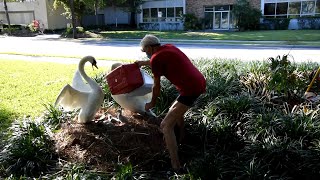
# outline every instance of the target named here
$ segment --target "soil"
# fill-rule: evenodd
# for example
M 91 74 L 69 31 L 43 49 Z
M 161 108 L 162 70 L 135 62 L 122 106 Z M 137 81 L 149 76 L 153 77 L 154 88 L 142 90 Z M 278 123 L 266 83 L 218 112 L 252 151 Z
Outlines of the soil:
M 61 129 L 54 135 L 54 139 L 59 156 L 70 162 L 83 163 L 91 169 L 104 172 L 115 172 L 118 164 L 125 164 L 130 162 L 135 172 L 139 171 L 148 172 L 165 172 L 171 169 L 170 159 L 165 147 L 165 143 L 159 126 L 161 121 L 159 118 L 139 115 L 123 109 L 121 118 L 115 108 L 99 110 L 95 120 L 86 124 L 80 124 L 73 122 L 69 122 L 62 124 Z M 180 146 L 180 159 L 182 159 L 182 163 L 187 163 L 189 160 L 195 153 L 189 150 L 184 151 L 181 144 Z M 191 143 L 185 147 L 191 147 L 194 149 L 195 142 L 200 142 L 197 138 L 188 142 Z M 121 122 L 114 119 L 118 116 Z

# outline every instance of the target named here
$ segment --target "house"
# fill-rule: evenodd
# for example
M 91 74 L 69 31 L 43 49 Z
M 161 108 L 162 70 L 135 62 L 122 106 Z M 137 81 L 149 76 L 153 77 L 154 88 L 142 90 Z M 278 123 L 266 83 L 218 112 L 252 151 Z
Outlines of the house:
M 237 29 L 235 19 L 232 13 L 233 6 L 237 0 L 149 0 L 144 0 L 144 4 L 140 5 L 141 13 L 136 15 L 136 22 L 141 29 L 150 30 L 184 30 L 182 14 L 194 14 L 197 18 L 203 22 L 205 30 L 230 30 Z M 7 2 L 11 23 L 16 24 L 28 25 L 34 20 L 38 20 L 44 29 L 59 29 L 66 28 L 70 21 L 63 16 L 64 10 L 61 6 L 57 10 L 53 8 L 53 0 L 26 0 L 23 2 Z M 249 0 L 252 6 L 260 10 L 265 18 L 290 18 L 289 29 L 299 29 L 298 18 L 305 17 L 320 17 L 320 0 Z M 114 7 L 108 7 L 98 11 L 98 25 L 108 25 L 129 24 L 130 20 L 130 13 L 124 11 L 120 8 Z M 95 16 L 89 15 L 82 18 L 85 25 L 96 25 Z M 3 3 L 0 3 L 0 20 L 7 24 L 4 10 Z M 320 18 L 318 19 L 320 23 Z
M 65 12 L 63 8 L 53 9 L 53 0 L 26 0 L 23 2 L 7 2 L 7 6 L 9 14 L 11 24 L 14 24 L 27 26 L 35 20 L 39 23 L 40 27 L 44 29 L 61 29 L 66 28 L 68 23 L 70 23 L 70 20 L 66 19 L 67 18 L 61 14 Z M 2 20 L 4 24 L 7 24 L 7 20 L 3 3 L 0 3 L 0 20 Z
M 142 13 L 138 17 L 138 22 L 143 29 L 166 30 L 177 30 L 182 29 L 181 14 L 194 14 L 199 19 L 203 19 L 205 23 L 205 29 L 210 30 L 228 30 L 237 28 L 235 23 L 235 19 L 231 12 L 236 0 L 162 0 L 147 0 L 141 5 Z M 251 0 L 250 2 L 253 7 L 260 9 L 264 17 L 268 18 L 291 18 L 288 29 L 298 29 L 298 23 L 296 18 L 301 17 L 309 17 L 320 16 L 320 0 Z

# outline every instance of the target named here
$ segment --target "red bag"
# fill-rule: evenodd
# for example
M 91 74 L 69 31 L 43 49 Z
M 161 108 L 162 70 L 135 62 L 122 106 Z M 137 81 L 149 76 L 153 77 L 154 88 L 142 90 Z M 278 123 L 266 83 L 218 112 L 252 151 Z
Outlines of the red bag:
M 128 93 L 143 85 L 143 78 L 140 70 L 137 64 L 123 64 L 112 71 L 106 76 L 107 82 L 112 95 L 114 95 Z

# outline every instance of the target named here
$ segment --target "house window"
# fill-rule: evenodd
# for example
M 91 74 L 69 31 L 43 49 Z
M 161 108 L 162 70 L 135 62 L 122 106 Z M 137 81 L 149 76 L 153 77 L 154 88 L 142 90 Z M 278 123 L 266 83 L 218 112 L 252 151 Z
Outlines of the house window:
M 170 22 L 170 21 L 174 21 L 174 8 L 167 8 L 167 19 L 166 20 Z
M 143 22 L 149 22 L 150 18 L 150 9 L 143 9 Z
M 297 15 L 300 14 L 301 8 L 301 2 L 290 2 L 289 5 L 289 14 L 293 14 Z
M 158 20 L 158 12 L 157 8 L 151 8 L 151 22 L 157 22 Z
M 315 1 L 304 1 L 302 2 L 301 15 L 310 15 L 314 13 L 315 11 Z
M 175 9 L 175 13 L 176 21 L 181 21 L 183 17 L 183 8 L 181 7 L 176 7 Z
M 205 12 L 205 19 L 204 17 L 205 25 L 205 29 L 213 29 L 213 12 Z
M 320 14 L 320 0 L 280 0 L 266 0 L 267 3 L 264 4 L 264 16 L 267 17 L 285 17 L 294 18 L 304 16 L 314 16 Z
M 166 8 L 159 8 L 158 17 L 159 17 L 159 21 L 165 21 L 166 19 Z
M 264 5 L 264 15 L 267 16 L 274 16 L 275 14 L 275 3 L 268 3 Z
M 212 6 L 208 6 L 210 7 L 204 7 L 204 11 L 207 12 L 213 12 L 214 11 L 214 7 Z
M 143 22 L 164 22 L 164 21 L 168 22 L 172 22 L 181 21 L 181 20 L 183 13 L 183 7 L 170 7 L 166 8 L 162 7 L 164 8 L 146 8 L 142 10 L 143 16 Z
M 213 7 L 215 8 L 215 11 L 226 11 L 230 10 L 230 6 L 229 5 L 225 5 L 223 6 L 217 6 Z
M 288 2 L 284 2 L 286 3 L 277 3 L 276 8 L 276 15 L 278 16 L 279 15 L 283 15 L 287 16 L 288 6 Z

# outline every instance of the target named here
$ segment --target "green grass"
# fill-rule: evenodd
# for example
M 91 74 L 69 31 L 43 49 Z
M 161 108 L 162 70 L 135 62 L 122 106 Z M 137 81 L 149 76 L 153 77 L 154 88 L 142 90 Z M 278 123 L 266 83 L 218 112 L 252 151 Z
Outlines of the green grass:
M 255 41 L 320 41 L 320 30 L 271 30 L 269 31 L 256 31 L 234 32 L 225 31 L 215 32 L 197 32 L 175 31 L 104 31 L 100 33 L 104 38 L 111 39 L 139 39 L 143 38 L 145 34 L 153 34 L 160 37 L 162 39 L 176 39 L 199 40 L 232 40 Z
M 77 67 L 77 64 L 62 64 L 43 62 L 17 61 L 6 60 L 0 60 L 1 64 L 0 75 L 0 100 L 1 120 L 2 122 L 9 117 L 12 119 L 18 117 L 25 116 L 38 117 L 46 108 L 41 104 L 54 103 L 55 99 L 60 91 L 67 83 L 71 83 L 73 75 Z M 86 66 L 86 71 L 92 76 L 97 73 L 106 70 L 105 67 L 100 67 L 98 71 L 97 70 L 93 71 L 91 66 Z

